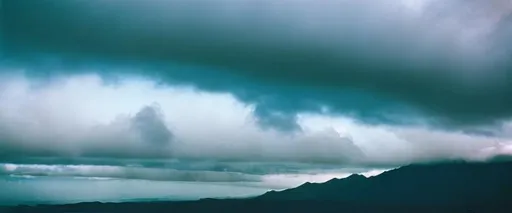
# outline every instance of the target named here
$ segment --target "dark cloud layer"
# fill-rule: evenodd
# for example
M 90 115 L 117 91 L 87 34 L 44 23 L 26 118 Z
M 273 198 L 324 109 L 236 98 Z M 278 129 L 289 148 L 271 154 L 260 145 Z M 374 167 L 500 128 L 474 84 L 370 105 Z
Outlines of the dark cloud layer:
M 483 3 L 476 1 L 420 1 L 428 4 L 421 7 L 422 12 L 410 13 L 413 9 L 403 7 L 402 2 L 376 1 L 328 1 L 323 3 L 304 1 L 195 1 L 102 1 L 2 0 L 2 29 L 5 60 L 37 63 L 29 56 L 35 52 L 56 54 L 67 63 L 73 63 L 71 59 L 100 59 L 109 61 L 124 60 L 160 64 L 153 72 L 145 70 L 144 74 L 166 80 L 172 79 L 194 84 L 200 88 L 232 92 L 245 101 L 259 104 L 257 112 L 263 124 L 273 124 L 285 129 L 297 129 L 294 112 L 320 109 L 324 105 L 336 112 L 348 113 L 367 121 L 398 122 L 383 115 L 397 113 L 407 114 L 408 105 L 436 118 L 442 124 L 478 124 L 498 121 L 512 115 L 509 41 L 510 29 L 510 4 L 506 1 L 496 0 Z M 205 71 L 201 69 L 165 68 L 167 62 L 192 64 L 214 68 L 218 71 Z M 477 36 L 463 40 L 475 32 Z

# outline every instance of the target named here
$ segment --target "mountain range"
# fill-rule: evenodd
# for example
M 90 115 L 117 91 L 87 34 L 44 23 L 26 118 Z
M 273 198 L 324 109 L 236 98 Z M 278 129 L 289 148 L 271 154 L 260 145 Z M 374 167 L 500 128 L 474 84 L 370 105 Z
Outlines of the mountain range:
M 507 159 L 499 159 L 485 163 L 465 162 L 461 161 L 440 163 L 408 165 L 368 178 L 364 176 L 355 174 L 343 179 L 333 179 L 324 183 L 306 183 L 298 187 L 281 191 L 271 191 L 257 197 L 246 199 L 205 199 L 197 201 L 166 202 L 102 203 L 98 202 L 63 205 L 44 205 L 32 206 L 0 207 L 0 212 L 5 213 L 40 212 L 44 213 L 55 212 L 95 213 L 100 212 L 235 212 L 375 212 L 462 212 L 466 213 L 473 212 L 512 212 L 512 162 Z

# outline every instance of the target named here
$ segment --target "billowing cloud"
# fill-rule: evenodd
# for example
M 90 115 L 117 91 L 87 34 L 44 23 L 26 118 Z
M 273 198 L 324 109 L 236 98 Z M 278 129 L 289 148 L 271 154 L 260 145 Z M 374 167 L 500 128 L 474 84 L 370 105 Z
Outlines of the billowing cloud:
M 17 105 L 11 103 L 2 105 L 19 112 L 14 112 L 7 110 L 0 113 L 0 117 L 6 121 L 1 124 L 0 133 L 3 149 L 0 153 L 0 157 L 42 157 L 65 156 L 69 157 L 92 156 L 123 157 L 131 157 L 170 156 L 169 145 L 172 141 L 172 133 L 166 126 L 158 112 L 158 108 L 149 106 L 143 108 L 133 116 L 119 116 L 110 123 L 86 126 L 71 120 L 72 117 L 64 118 L 80 111 L 67 111 L 73 114 L 55 114 L 59 107 L 53 106 L 48 106 L 33 100 Z M 64 103 L 60 107 L 65 108 L 69 106 Z M 36 107 L 39 103 L 42 107 Z
M 135 115 L 133 119 L 133 127 L 140 133 L 143 140 L 151 143 L 155 143 L 157 145 L 164 145 L 169 143 L 172 139 L 172 134 L 162 119 L 162 115 L 159 115 L 159 111 L 154 108 L 150 107 L 145 107 Z
M 432 129 L 427 126 L 414 126 L 408 127 L 379 124 L 372 125 L 361 123 L 349 117 L 339 117 L 326 114 L 297 114 L 297 123 L 303 131 L 293 132 L 261 127 L 255 114 L 255 107 L 239 101 L 229 94 L 202 92 L 185 87 L 171 87 L 158 85 L 151 81 L 138 78 L 128 78 L 109 85 L 96 75 L 59 78 L 40 84 L 23 77 L 5 77 L 0 88 L 0 145 L 2 161 L 36 163 L 27 159 L 48 158 L 74 159 L 95 158 L 107 164 L 126 160 L 126 164 L 142 163 L 146 160 L 162 160 L 177 159 L 189 161 L 238 162 L 267 162 L 325 164 L 352 166 L 395 166 L 415 162 L 452 159 L 467 159 L 482 160 L 501 154 L 507 154 L 505 147 L 509 146 L 508 127 L 489 135 L 476 135 L 462 131 L 448 131 Z
M 224 94 L 199 93 L 187 88 L 159 88 L 149 81 L 133 80 L 112 85 L 104 84 L 99 76 L 85 76 L 70 78 L 58 78 L 41 86 L 31 82 L 24 78 L 5 78 L 1 91 L 0 117 L 3 119 L 0 125 L 2 153 L 3 158 L 44 157 L 60 157 L 73 158 L 84 157 L 161 159 L 166 158 L 200 159 L 207 160 L 314 162 L 350 162 L 360 158 L 364 155 L 350 139 L 342 137 L 332 130 L 327 130 L 305 133 L 286 133 L 269 129 L 265 130 L 260 128 L 253 113 L 253 108 L 237 101 L 232 96 Z M 146 105 L 158 101 L 159 104 Z
M 177 81 L 192 84 L 202 89 L 229 92 L 247 103 L 254 103 L 261 123 L 275 125 L 287 129 L 297 129 L 296 114 L 305 111 L 318 111 L 327 105 L 332 111 L 354 115 L 365 121 L 396 122 L 403 120 L 386 115 L 400 113 L 404 116 L 418 113 L 429 115 L 434 124 L 479 124 L 500 121 L 511 116 L 512 103 L 508 98 L 512 92 L 510 77 L 510 52 L 509 48 L 511 4 L 508 0 L 477 1 L 407 0 L 400 1 L 370 0 L 357 1 L 337 0 L 320 2 L 306 1 L 203 1 L 163 0 L 141 1 L 68 1 L 44 0 L 37 3 L 25 0 L 3 0 L 2 15 L 3 53 L 5 61 L 29 64 L 39 67 L 37 73 L 68 67 L 87 67 L 102 62 L 143 64 L 157 68 L 137 72 L 169 82 Z M 170 68 L 168 63 L 198 65 L 204 68 Z

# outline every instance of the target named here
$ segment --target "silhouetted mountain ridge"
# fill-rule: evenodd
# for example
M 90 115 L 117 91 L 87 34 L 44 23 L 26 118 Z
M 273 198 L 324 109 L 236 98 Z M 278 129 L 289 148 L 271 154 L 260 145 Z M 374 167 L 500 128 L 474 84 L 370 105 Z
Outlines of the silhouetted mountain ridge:
M 472 163 L 460 161 L 430 164 L 417 164 L 405 166 L 385 172 L 377 176 L 367 178 L 361 175 L 352 175 L 346 178 L 340 179 L 335 178 L 324 183 L 306 183 L 296 188 L 279 191 L 271 191 L 256 198 L 244 199 L 204 199 L 197 201 L 165 202 L 87 203 L 60 205 L 21 206 L 4 208 L 0 207 L 0 213 L 45 212 L 79 212 L 83 213 L 96 212 L 126 213 L 133 212 L 295 212 L 345 212 L 350 213 L 365 212 L 387 212 L 391 213 L 408 212 L 457 213 L 480 212 L 484 213 L 499 212 L 510 212 L 510 204 L 512 200 L 512 162 L 507 160 L 500 160 L 487 163 Z
M 277 192 L 267 193 L 255 199 L 266 200 L 331 200 L 374 204 L 385 203 L 400 203 L 437 205 L 475 203 L 486 203 L 499 201 L 512 200 L 512 161 L 497 161 L 489 163 L 473 163 L 461 161 L 455 161 L 450 163 L 430 164 L 414 164 L 385 172 L 380 175 L 367 178 L 361 175 L 355 175 L 342 179 L 335 179 L 319 184 L 305 184 L 298 187 Z

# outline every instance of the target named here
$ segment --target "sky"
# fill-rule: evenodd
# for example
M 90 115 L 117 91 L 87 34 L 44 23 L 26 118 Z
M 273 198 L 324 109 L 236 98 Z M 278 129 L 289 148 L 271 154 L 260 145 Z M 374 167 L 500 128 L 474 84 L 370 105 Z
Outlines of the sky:
M 512 155 L 512 50 L 509 39 L 512 35 L 512 2 L 505 0 L 396 0 L 329 0 L 325 1 L 291 0 L 272 1 L 268 0 L 122 0 L 68 0 L 0 0 L 0 178 L 0 183 L 17 192 L 16 199 L 0 193 L 0 202 L 26 202 L 99 200 L 163 198 L 187 199 L 217 196 L 246 196 L 260 194 L 267 190 L 294 187 L 307 181 L 320 182 L 358 172 L 369 176 L 407 164 L 454 160 L 489 161 L 496 157 Z M 60 184 L 66 193 L 50 192 L 54 184 Z M 139 193 L 125 192 L 123 186 L 137 186 Z M 85 189 L 108 185 L 102 193 Z M 212 193 L 199 189 L 208 185 Z

